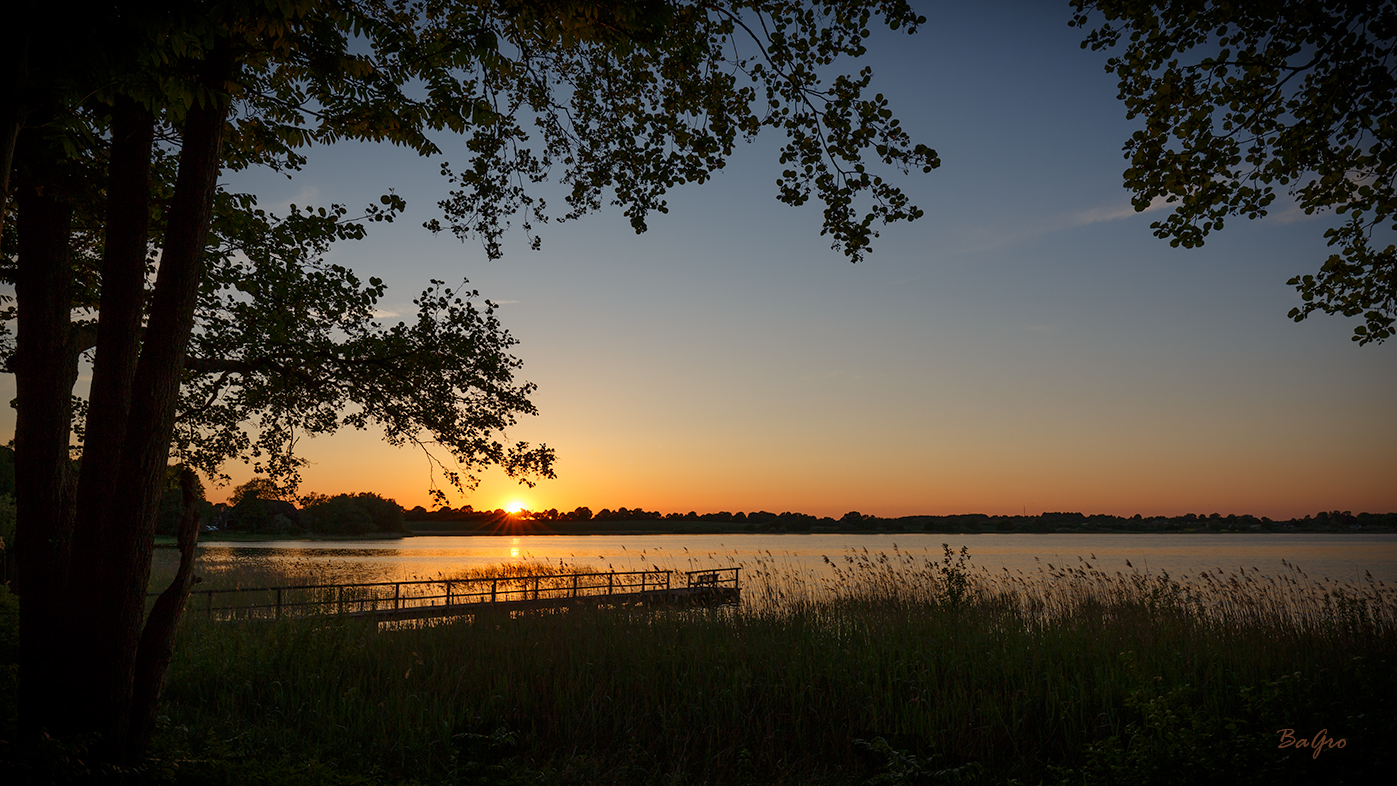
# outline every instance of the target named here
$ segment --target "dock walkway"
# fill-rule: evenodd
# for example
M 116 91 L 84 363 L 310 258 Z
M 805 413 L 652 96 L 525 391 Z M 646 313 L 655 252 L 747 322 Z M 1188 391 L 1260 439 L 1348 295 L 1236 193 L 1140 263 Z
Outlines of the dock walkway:
M 265 620 L 333 616 L 391 621 L 587 606 L 631 607 L 643 609 L 735 605 L 740 602 L 740 567 L 679 572 L 668 570 L 575 573 L 558 575 L 285 586 L 192 591 L 185 612 L 220 620 Z

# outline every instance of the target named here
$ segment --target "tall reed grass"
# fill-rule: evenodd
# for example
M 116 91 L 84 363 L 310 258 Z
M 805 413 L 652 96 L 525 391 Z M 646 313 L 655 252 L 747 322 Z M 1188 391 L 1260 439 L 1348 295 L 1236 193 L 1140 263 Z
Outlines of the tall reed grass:
M 909 783 L 961 780 L 989 783 L 1137 783 L 1362 782 L 1390 771 L 1397 720 L 1397 599 L 1380 581 L 1342 584 L 1308 578 L 1298 567 L 1281 576 L 1208 573 L 1184 581 L 1164 574 L 1106 572 L 1089 560 L 1029 573 L 989 574 L 948 548 L 942 556 L 852 553 L 831 557 L 825 575 L 792 568 L 770 554 L 743 575 L 744 605 L 737 609 L 642 612 L 584 609 L 449 622 L 398 631 L 345 622 L 213 623 L 191 619 L 183 631 L 167 687 L 160 756 L 185 781 L 622 784 Z M 1276 747 L 1284 727 L 1307 739 L 1322 729 L 1346 746 L 1321 753 Z

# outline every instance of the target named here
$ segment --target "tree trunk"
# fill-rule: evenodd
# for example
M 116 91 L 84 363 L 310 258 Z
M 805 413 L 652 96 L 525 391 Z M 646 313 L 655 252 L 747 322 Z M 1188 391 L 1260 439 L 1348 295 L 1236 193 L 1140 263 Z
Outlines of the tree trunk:
M 207 65 L 205 84 L 217 98 L 190 109 L 184 125 L 179 169 L 144 341 L 130 385 L 129 410 L 125 428 L 104 431 L 104 443 L 87 442 L 85 454 L 120 454 L 107 510 L 84 508 L 79 511 L 85 530 L 98 529 L 100 536 L 75 541 L 74 566 L 80 566 L 83 579 L 104 592 L 70 608 L 70 630 L 87 642 L 85 670 L 72 676 L 76 692 L 71 712 L 102 736 L 103 756 L 120 760 L 136 752 L 129 742 L 134 677 L 152 555 L 155 519 L 165 476 L 176 404 L 203 271 L 203 256 L 209 228 L 228 104 L 224 90 L 231 71 L 230 59 L 216 48 Z M 94 368 L 93 389 L 118 388 L 122 385 L 98 377 Z M 101 367 L 102 374 L 123 374 L 120 363 Z M 88 501 L 95 503 L 102 495 L 94 493 Z
M 105 246 L 102 267 L 102 282 L 95 357 L 85 436 L 87 443 L 100 449 L 85 453 L 83 470 L 78 489 L 78 510 L 82 515 L 75 523 L 75 538 L 101 538 L 105 533 L 105 514 L 110 511 L 122 455 L 136 365 L 139 354 L 150 224 L 150 182 L 155 118 L 131 98 L 118 97 L 113 110 L 112 140 L 107 189 Z
M 60 196 L 61 190 L 54 170 L 34 167 L 18 179 L 18 264 L 16 287 L 18 329 L 14 365 L 17 391 L 16 452 L 16 559 L 18 592 L 23 597 L 20 627 L 20 720 L 25 729 L 36 730 L 54 726 L 62 716 L 67 675 L 63 674 L 62 639 L 53 623 L 65 615 L 63 591 L 67 581 L 73 514 L 69 449 L 71 390 L 77 374 L 69 356 L 71 272 L 69 250 L 72 209 Z M 27 135 L 20 140 L 21 150 L 29 154 L 28 144 L 41 149 L 41 141 Z M 40 159 L 50 150 L 33 150 Z
M 32 27 L 32 2 L 23 2 L 6 14 L 8 18 L 4 33 L 0 38 L 0 236 L 4 235 L 5 217 L 10 197 L 14 156 L 25 117 L 25 93 L 28 86 L 29 51 Z
M 200 79 L 208 97 L 188 110 L 183 127 L 180 162 L 143 344 L 140 327 L 144 304 L 153 117 L 133 101 L 121 99 L 114 108 L 100 314 L 81 482 L 74 484 L 68 458 L 72 386 L 76 372 L 69 317 L 71 272 L 68 257 L 72 213 L 51 183 L 38 180 L 20 191 L 19 337 L 15 365 L 21 410 L 17 429 L 18 553 L 21 606 L 21 721 L 27 733 L 46 731 L 63 736 L 96 732 L 100 739 L 97 757 L 114 762 L 140 755 L 170 652 L 170 640 L 183 603 L 162 602 L 143 654 L 139 728 L 132 728 L 133 697 L 157 511 L 165 479 L 173 420 L 201 281 L 224 130 L 229 109 L 226 87 L 234 66 L 226 45 L 219 44 L 205 61 Z M 21 148 L 22 160 L 62 166 L 62 151 Z M 193 557 L 193 542 L 182 553 L 185 563 Z M 189 564 L 181 568 L 187 588 Z
M 128 757 L 136 760 L 149 744 L 154 728 L 159 699 L 173 652 L 178 621 L 184 609 L 191 587 L 196 581 L 193 568 L 200 523 L 199 481 L 193 471 L 185 467 L 180 472 L 182 507 L 178 533 L 180 561 L 176 576 L 158 598 L 146 622 L 140 641 L 135 669 Z
M 113 107 L 112 144 L 107 183 L 106 230 L 98 329 L 81 476 L 77 488 L 73 546 L 69 570 L 76 580 L 67 585 L 67 618 L 54 622 L 54 636 L 64 639 L 62 662 L 71 695 L 65 700 L 69 715 L 49 727 L 56 733 L 103 731 L 113 759 L 124 753 L 125 743 L 114 717 L 124 714 L 129 679 L 106 674 L 105 684 L 89 679 L 109 670 L 124 671 L 112 650 L 105 647 L 125 624 L 139 629 L 150 559 L 148 552 L 144 563 L 130 563 L 132 533 L 122 533 L 113 520 L 121 502 L 116 499 L 122 461 L 127 452 L 128 418 L 140 341 L 150 223 L 150 173 L 154 128 L 154 116 L 124 96 Z M 130 608 L 125 616 L 113 610 L 124 603 Z M 136 598 L 122 598 L 135 591 Z

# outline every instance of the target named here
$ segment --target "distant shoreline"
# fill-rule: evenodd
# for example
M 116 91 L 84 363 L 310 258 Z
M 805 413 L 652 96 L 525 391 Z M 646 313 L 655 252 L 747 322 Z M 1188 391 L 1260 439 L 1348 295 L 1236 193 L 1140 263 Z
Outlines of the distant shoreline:
M 1385 527 L 1340 530 L 1323 528 L 1254 530 L 1250 529 L 1222 530 L 1199 528 L 1152 530 L 1059 527 L 1051 530 L 1030 529 L 930 528 L 887 528 L 865 529 L 837 528 L 813 528 L 806 530 L 790 530 L 732 527 L 724 528 L 637 528 L 633 527 L 603 527 L 569 530 L 543 529 L 480 529 L 467 531 L 414 529 L 408 537 L 429 536 L 440 537 L 515 536 L 569 536 L 592 535 L 623 536 L 674 535 L 727 535 L 750 534 L 773 535 L 812 535 L 935 534 L 955 535 L 974 534 L 1191 534 L 1340 534 L 1397 533 L 1397 528 Z
M 1289 522 L 1268 526 L 1230 529 L 1205 526 L 1144 528 L 1116 527 L 1090 524 L 1059 526 L 1051 528 L 1006 526 L 1004 522 L 975 525 L 925 526 L 889 524 L 875 527 L 813 526 L 807 529 L 782 529 L 750 524 L 714 523 L 707 526 L 690 524 L 676 526 L 674 522 L 655 520 L 650 521 L 594 522 L 570 522 L 563 526 L 548 526 L 533 522 L 522 522 L 506 527 L 479 527 L 468 529 L 433 529 L 412 527 L 414 523 L 433 524 L 438 522 L 409 522 L 409 531 L 402 533 L 372 533 L 360 535 L 330 535 L 309 533 L 294 535 L 280 535 L 231 532 L 206 532 L 201 534 L 200 544 L 304 541 L 323 542 L 378 540 L 404 540 L 416 537 L 565 536 L 741 535 L 751 534 L 772 535 L 851 535 L 896 534 L 958 535 L 977 534 L 1186 534 L 1199 535 L 1222 534 L 1346 534 L 1397 533 L 1397 527 L 1380 525 L 1359 527 L 1324 525 L 1306 526 Z M 157 536 L 155 546 L 175 547 L 175 539 L 169 536 Z

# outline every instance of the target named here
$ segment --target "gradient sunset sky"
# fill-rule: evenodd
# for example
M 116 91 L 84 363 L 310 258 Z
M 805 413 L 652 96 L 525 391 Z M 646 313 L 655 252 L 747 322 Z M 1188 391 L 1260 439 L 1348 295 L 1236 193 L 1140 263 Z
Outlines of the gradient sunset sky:
M 264 207 L 342 202 L 354 208 L 393 188 L 409 202 L 407 217 L 333 251 L 333 261 L 389 282 L 384 309 L 408 315 L 426 280 L 464 278 L 500 307 L 541 412 L 508 435 L 556 448 L 558 478 L 528 490 L 493 472 L 465 502 L 480 508 L 640 507 L 662 511 L 791 510 L 836 517 L 850 510 L 881 515 L 1071 511 L 1120 514 L 1245 513 L 1285 518 L 1323 510 L 1397 511 L 1397 341 L 1360 348 L 1349 340 L 1352 320 L 1319 316 L 1296 325 L 1285 314 L 1300 300 L 1286 279 L 1317 269 L 1328 254 L 1322 235 L 1334 216 L 1303 216 L 1281 200 L 1264 221 L 1234 220 L 1200 250 L 1172 249 L 1147 228 L 1162 212 L 1135 214 L 1121 185 L 1122 145 L 1139 121 L 1127 121 L 1101 54 L 1082 50 L 1066 3 L 1024 3 L 926 5 L 929 21 L 916 35 L 877 34 L 869 47 L 876 85 L 914 137 L 939 151 L 942 168 L 901 181 L 926 218 L 885 229 L 870 259 L 853 266 L 821 237 L 819 207 L 789 208 L 775 201 L 775 137 L 742 150 L 710 183 L 672 192 L 669 216 L 652 216 L 649 232 L 638 237 L 615 209 L 569 224 L 543 226 L 543 251 L 531 252 L 522 234 L 509 237 L 504 260 L 489 262 L 479 247 L 421 229 L 445 191 L 435 163 L 391 147 L 347 144 L 310 151 L 310 166 L 291 181 L 264 173 L 225 178 L 230 187 L 259 193 Z M 374 433 L 348 433 L 303 441 L 307 491 L 378 491 L 408 507 L 428 504 L 429 464 L 420 453 L 388 447 Z M 448 160 L 464 161 L 462 146 L 447 139 Z

